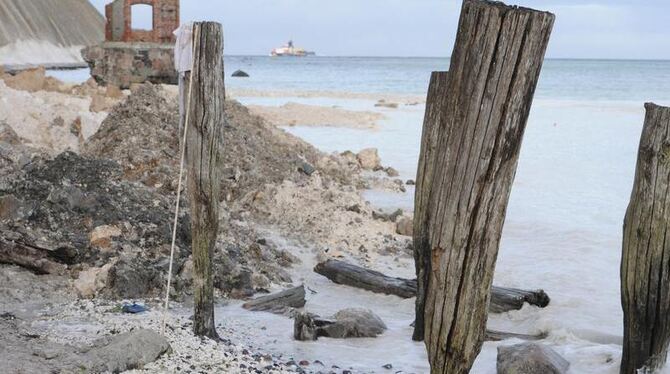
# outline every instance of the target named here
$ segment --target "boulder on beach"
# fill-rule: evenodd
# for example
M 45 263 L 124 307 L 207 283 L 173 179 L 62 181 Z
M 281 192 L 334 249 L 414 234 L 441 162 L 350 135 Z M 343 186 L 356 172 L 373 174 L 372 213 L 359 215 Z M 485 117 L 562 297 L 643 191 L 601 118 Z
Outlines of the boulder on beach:
M 354 308 L 348 308 L 338 311 L 332 318 L 321 318 L 315 315 L 308 313 L 300 313 L 294 317 L 294 339 L 304 341 L 315 340 L 319 337 L 326 337 L 344 339 L 348 338 L 371 337 L 376 337 L 385 331 L 387 327 L 381 318 L 368 309 Z
M 360 151 L 357 155 L 357 159 L 359 164 L 362 169 L 369 170 L 377 170 L 381 168 L 381 159 L 378 154 L 378 150 L 375 148 L 367 148 Z
M 231 76 L 234 77 L 249 77 L 249 74 L 241 70 L 235 70 L 237 71 L 233 72 Z
M 140 329 L 112 337 L 106 337 L 101 339 L 94 343 L 93 347 L 85 353 L 82 361 L 85 367 L 93 372 L 108 372 L 117 373 L 129 370 L 142 368 L 145 365 L 154 361 L 167 352 L 171 350 L 170 344 L 163 336 L 153 331 L 145 329 Z
M 552 349 L 545 345 L 534 343 L 523 343 L 515 345 L 498 347 L 497 364 L 497 374 L 563 374 L 567 373 L 570 363 Z
M 403 216 L 401 216 L 401 217 L 397 219 L 396 226 L 396 233 L 406 236 L 412 236 L 413 234 L 413 217 Z

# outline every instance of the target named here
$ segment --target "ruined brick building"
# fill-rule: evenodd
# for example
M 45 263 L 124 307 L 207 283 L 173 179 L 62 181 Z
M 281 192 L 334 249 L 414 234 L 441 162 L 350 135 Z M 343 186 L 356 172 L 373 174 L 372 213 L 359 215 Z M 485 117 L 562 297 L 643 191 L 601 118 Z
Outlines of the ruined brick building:
M 177 84 L 178 75 L 174 67 L 174 50 L 175 37 L 173 33 L 179 26 L 180 19 L 179 8 L 179 0 L 115 0 L 106 6 L 105 11 L 107 17 L 105 29 L 106 41 L 98 45 L 88 47 L 82 50 L 82 56 L 89 65 L 91 70 L 91 76 L 100 84 L 105 85 L 110 84 L 125 89 L 132 85 L 147 82 L 166 84 Z M 150 30 L 133 29 L 132 25 L 133 11 L 140 6 L 151 6 L 152 26 Z
M 107 21 L 105 32 L 107 41 L 137 42 L 174 43 L 174 38 L 173 31 L 179 27 L 179 0 L 116 0 L 106 6 L 105 10 Z M 147 5 L 152 7 L 153 28 L 150 30 L 133 30 L 131 24 L 133 8 L 137 5 Z

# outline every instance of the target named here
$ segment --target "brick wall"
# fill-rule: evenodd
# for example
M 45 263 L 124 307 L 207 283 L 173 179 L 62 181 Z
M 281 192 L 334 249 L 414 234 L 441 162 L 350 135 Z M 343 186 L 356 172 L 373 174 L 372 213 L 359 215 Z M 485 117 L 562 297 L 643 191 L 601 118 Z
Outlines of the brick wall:
M 174 43 L 175 39 L 172 32 L 179 27 L 179 0 L 116 0 L 106 6 L 106 16 L 107 20 L 106 29 L 106 41 L 141 42 Z M 139 4 L 148 5 L 152 7 L 153 17 L 153 30 L 132 30 L 132 13 L 133 5 Z

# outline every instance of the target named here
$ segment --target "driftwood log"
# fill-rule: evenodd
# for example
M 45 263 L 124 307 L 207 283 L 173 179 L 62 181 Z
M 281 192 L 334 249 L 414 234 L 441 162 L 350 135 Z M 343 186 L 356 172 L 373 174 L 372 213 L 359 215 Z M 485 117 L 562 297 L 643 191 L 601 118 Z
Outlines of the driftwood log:
M 670 227 L 670 108 L 647 103 L 645 120 L 640 142 L 634 184 L 624 221 L 623 248 L 621 268 L 621 291 L 624 316 L 624 344 L 620 372 L 624 374 L 631 374 L 639 372 L 654 372 L 666 362 L 668 345 L 670 341 L 670 241 L 667 237 Z
M 398 296 L 404 298 L 410 298 L 417 296 L 417 281 L 413 279 L 396 278 L 388 276 L 380 272 L 367 269 L 339 260 L 330 259 L 316 265 L 313 271 L 326 277 L 335 283 L 363 289 L 373 292 Z M 521 309 L 524 303 L 546 308 L 550 301 L 549 297 L 543 290 L 531 291 L 493 286 L 491 290 L 492 296 L 489 310 L 494 313 L 499 313 Z
M 242 305 L 243 308 L 252 311 L 262 311 L 277 314 L 285 314 L 289 313 L 296 308 L 303 308 L 306 302 L 305 297 L 306 296 L 304 285 L 303 285 L 276 293 L 256 298 L 247 302 Z
M 218 339 L 214 321 L 214 301 L 212 259 L 219 226 L 219 203 L 221 192 L 221 181 L 224 117 L 223 42 L 222 24 L 211 22 L 196 22 L 193 28 L 193 54 L 194 64 L 190 76 L 192 86 L 188 91 L 185 108 L 187 112 L 186 157 L 188 183 L 187 187 L 190 204 L 192 239 L 192 254 L 194 265 L 193 283 L 195 288 L 194 297 L 195 310 L 194 315 L 194 334 Z
M 464 374 L 469 371 L 483 343 L 495 263 L 509 196 L 517 165 L 520 147 L 554 19 L 553 14 L 481 0 L 464 0 L 454 50 L 451 58 L 449 72 L 444 83 L 444 96 L 426 106 L 436 106 L 434 118 L 427 119 L 424 131 L 422 151 L 430 150 L 430 155 L 420 155 L 423 179 L 420 191 L 418 225 L 424 225 L 423 242 L 419 241 L 418 267 L 430 258 L 430 269 L 418 269 L 426 290 L 424 312 L 424 335 L 432 373 Z
M 76 255 L 76 251 L 70 250 L 67 248 L 60 248 L 54 249 L 41 247 L 33 244 L 24 243 L 6 238 L 0 236 L 0 263 L 15 265 L 25 268 L 37 274 L 64 274 L 67 269 L 67 263 L 70 263 L 71 257 Z

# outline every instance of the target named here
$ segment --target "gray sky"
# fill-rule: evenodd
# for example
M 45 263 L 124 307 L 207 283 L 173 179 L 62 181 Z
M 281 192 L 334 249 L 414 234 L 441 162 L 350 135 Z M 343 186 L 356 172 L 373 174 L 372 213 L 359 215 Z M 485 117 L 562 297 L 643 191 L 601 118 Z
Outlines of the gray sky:
M 226 54 L 265 55 L 292 37 L 298 46 L 315 51 L 320 55 L 339 56 L 449 56 L 453 47 L 461 0 L 187 0 L 182 0 L 182 21 L 216 20 L 224 25 Z M 557 17 L 547 57 L 557 58 L 670 59 L 670 0 L 517 0 L 515 4 L 553 12 Z M 110 0 L 90 0 L 103 13 L 104 4 Z M 148 22 L 148 17 L 140 14 L 141 21 Z

